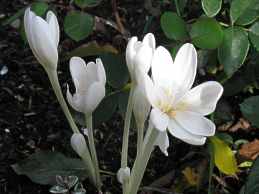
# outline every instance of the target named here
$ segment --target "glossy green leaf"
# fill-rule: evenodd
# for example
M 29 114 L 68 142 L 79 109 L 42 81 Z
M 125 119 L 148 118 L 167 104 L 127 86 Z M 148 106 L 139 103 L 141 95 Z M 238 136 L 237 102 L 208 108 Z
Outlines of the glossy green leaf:
M 250 40 L 255 48 L 256 48 L 256 49 L 259 53 L 259 22 L 257 22 L 250 28 L 249 32 L 249 36 Z
M 244 117 L 248 119 L 252 124 L 258 127 L 259 127 L 259 96 L 254 96 L 244 100 L 245 101 L 241 104 L 240 105 L 241 111 Z
M 93 114 L 94 124 L 94 126 L 98 126 L 102 123 L 107 121 L 112 118 L 112 117 L 116 110 L 118 106 L 118 100 L 119 94 L 115 92 L 115 93 L 107 95 L 101 102 L 96 109 Z
M 231 77 L 241 66 L 244 62 L 248 53 L 250 44 L 249 43 L 248 39 L 248 35 L 243 28 L 237 27 L 231 27 L 224 30 L 224 39 L 222 45 L 219 47 L 218 52 L 218 58 L 220 62 L 224 67 L 224 70 L 228 77 Z
M 231 4 L 230 13 L 231 22 L 234 24 L 235 23 L 239 24 L 240 25 L 246 25 L 251 23 L 257 19 L 259 12 L 259 1 L 257 0 L 233 0 Z
M 65 18 L 64 23 L 64 29 L 67 35 L 71 38 L 76 41 L 78 41 L 82 40 L 92 33 L 94 24 L 94 20 L 92 16 L 86 13 L 82 12 L 74 11 L 70 11 Z
M 249 175 L 246 183 L 244 187 L 244 193 L 247 194 L 259 194 L 259 158 L 258 156 L 256 160 L 253 165 L 253 166 Z
M 31 5 L 31 10 L 35 12 L 37 14 L 35 15 L 42 16 L 46 13 L 46 12 L 48 9 L 48 4 L 43 2 L 36 2 Z
M 85 169 L 85 164 L 79 159 L 69 158 L 58 152 L 44 151 L 40 151 L 33 154 L 26 159 L 13 165 L 12 166 L 13 170 L 19 175 L 25 175 L 29 177 L 33 182 L 46 185 L 46 184 L 53 185 L 56 183 L 56 175 L 65 176 L 74 175 L 84 180 L 87 176 L 87 173 Z
M 101 45 L 96 42 L 97 41 L 94 41 L 81 45 L 67 54 L 65 58 L 65 60 L 69 59 L 74 56 L 85 57 L 92 56 L 96 56 L 101 55 L 106 53 L 117 54 L 118 54 L 119 51 L 114 47 L 112 45 L 108 44 Z
M 201 18 L 197 20 L 192 26 L 190 33 L 192 40 L 193 44 L 198 47 L 204 49 L 214 49 L 219 47 L 222 42 L 223 38 L 223 33 L 222 29 L 220 25 L 215 19 L 209 18 Z
M 217 137 L 215 135 L 214 137 L 210 137 L 210 141 L 212 144 L 213 145 L 214 159 L 215 164 L 220 171 L 228 175 L 234 175 L 238 170 L 237 163 L 233 152 L 229 146 L 223 141 Z
M 202 0 L 202 7 L 204 11 L 208 17 L 215 17 L 213 16 L 217 15 L 221 8 L 222 4 L 222 0 Z
M 172 12 L 165 12 L 161 17 L 160 21 L 161 27 L 167 38 L 177 40 L 182 40 L 188 37 L 188 34 L 186 29 L 186 25 L 183 19 L 179 17 L 176 13 Z
M 90 7 L 97 6 L 100 2 L 100 0 L 75 0 L 75 4 L 81 8 L 82 8 L 82 9 L 86 7 Z
M 101 55 L 101 58 L 103 62 L 105 68 L 107 79 L 108 84 L 114 88 L 121 88 L 125 86 L 129 79 L 129 75 L 125 60 L 123 56 L 119 55 L 109 54 L 108 53 L 106 54 Z

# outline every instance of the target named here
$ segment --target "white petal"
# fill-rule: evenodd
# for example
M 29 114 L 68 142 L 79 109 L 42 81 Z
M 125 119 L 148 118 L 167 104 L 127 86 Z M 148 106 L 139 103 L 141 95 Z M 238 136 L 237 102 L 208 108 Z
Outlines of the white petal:
M 97 81 L 101 81 L 104 85 L 106 82 L 106 75 L 104 67 L 101 59 L 99 58 L 96 59 L 96 63 L 98 70 L 97 68 L 98 74 L 98 75 L 99 80 Z
M 35 57 L 36 57 L 40 64 L 43 64 L 43 60 L 38 54 L 35 48 L 33 38 L 34 40 L 34 38 L 31 31 L 32 27 L 31 28 L 32 23 L 32 19 L 37 16 L 31 11 L 30 12 L 30 8 L 27 8 L 25 12 L 24 19 L 24 23 L 25 33 L 30 47 Z
M 147 99 L 145 95 L 143 90 L 140 85 L 137 85 L 135 89 L 134 88 L 133 99 L 133 110 L 134 116 L 136 120 L 137 125 L 138 129 L 141 125 L 143 125 L 148 116 L 150 109 L 150 104 Z
M 153 82 L 147 74 L 143 74 L 138 78 L 142 78 L 138 81 L 145 84 L 144 85 L 143 89 L 145 92 L 146 97 L 150 104 L 154 107 L 159 108 L 158 105 L 159 102 L 165 100 L 165 98 L 164 91 L 153 83 Z
M 142 42 L 147 45 L 151 48 L 152 48 L 153 52 L 155 50 L 156 44 L 155 38 L 153 34 L 151 33 L 149 33 L 145 35 Z
M 134 66 L 133 61 L 134 57 L 136 53 L 135 49 L 135 45 L 138 40 L 137 37 L 132 37 L 129 41 L 127 45 L 126 52 L 126 61 L 128 68 L 129 71 L 131 76 L 133 75 Z
M 201 114 L 203 115 L 207 115 L 213 112 L 214 112 L 217 103 L 223 92 L 223 88 L 222 85 L 217 82 L 213 81 L 209 81 L 195 87 L 189 91 L 188 92 L 180 101 L 180 103 L 182 103 L 186 104 L 187 110 L 192 112 L 196 112 Z
M 159 146 L 160 150 L 167 156 L 168 156 L 168 152 L 167 150 L 169 146 L 169 139 L 167 133 L 167 131 L 161 131 L 158 136 L 156 140 L 155 145 Z
M 134 67 L 135 69 L 137 65 L 141 71 L 141 72 L 145 73 L 149 73 L 148 72 L 150 68 L 153 56 L 153 49 L 147 45 L 143 44 L 136 50 L 136 56 L 135 54 L 133 61 Z M 133 76 L 135 77 L 139 76 L 137 75 Z M 135 72 L 134 69 L 133 71 Z
M 84 96 L 80 95 L 81 94 L 76 93 L 72 96 L 69 90 L 69 86 L 67 84 L 67 92 L 66 94 L 68 103 L 69 103 L 72 108 L 79 112 L 82 112 L 83 114 L 84 110 Z
M 130 168 L 128 167 L 124 168 L 120 168 L 117 173 L 117 180 L 122 184 L 124 183 L 122 182 L 128 181 L 130 177 Z
M 160 46 L 155 50 L 154 55 L 152 61 L 151 67 L 152 69 L 152 77 L 154 81 L 155 84 L 167 90 L 171 90 L 171 87 L 173 79 L 172 74 L 173 76 L 173 66 L 174 66 L 172 57 L 168 50 L 161 46 Z M 169 91 L 167 92 L 172 92 L 170 91 Z
M 71 145 L 75 152 L 77 152 L 78 155 L 81 156 L 85 153 L 87 147 L 85 146 L 87 146 L 86 143 L 84 136 L 80 133 L 74 133 L 71 138 Z
M 168 126 L 169 118 L 166 114 L 162 112 L 158 109 L 157 108 L 153 108 L 151 111 L 150 117 L 150 121 L 155 128 L 161 131 L 165 131 Z
M 196 145 L 203 145 L 206 141 L 206 137 L 201 136 L 192 134 L 187 131 L 178 124 L 175 120 L 171 119 L 169 122 L 168 129 L 171 134 L 172 135 L 177 138 L 180 139 L 185 142 L 189 144 Z
M 34 48 L 35 49 L 37 53 L 43 61 L 42 62 L 44 66 L 49 68 L 56 69 L 57 67 L 58 57 L 58 53 L 57 48 L 52 39 L 48 23 L 40 17 L 37 16 L 32 19 L 31 30 L 31 34 L 33 38 L 33 42 Z
M 192 86 L 196 75 L 197 67 L 197 54 L 195 49 L 193 45 L 188 43 L 185 43 L 179 50 L 176 56 L 172 71 L 171 76 L 173 79 L 173 84 L 172 86 L 174 91 L 176 91 L 179 93 L 183 93 L 190 89 Z
M 48 11 L 46 18 L 47 23 L 48 22 L 51 34 L 51 38 L 52 38 L 57 48 L 58 46 L 60 37 L 60 33 L 58 21 L 56 16 L 52 11 Z
M 85 62 L 82 58 L 78 57 L 72 57 L 70 60 L 70 71 L 74 84 L 75 84 L 76 92 L 77 93 L 81 90 L 87 90 L 88 85 L 87 84 L 87 70 Z
M 92 114 L 93 110 L 94 111 L 101 101 L 105 96 L 105 86 L 100 82 L 96 82 L 92 84 L 91 84 L 89 88 L 86 92 L 85 97 L 84 113 L 87 114 Z
M 208 136 L 213 136 L 215 133 L 215 124 L 211 121 L 200 114 L 188 111 L 181 111 L 177 112 L 175 116 L 175 120 L 187 131 L 195 135 Z

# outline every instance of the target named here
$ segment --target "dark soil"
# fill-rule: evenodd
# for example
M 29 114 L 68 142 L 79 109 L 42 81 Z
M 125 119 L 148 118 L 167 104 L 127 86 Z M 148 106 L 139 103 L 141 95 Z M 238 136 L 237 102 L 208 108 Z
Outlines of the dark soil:
M 9 26 L 0 27 L 0 69 L 7 65 L 9 71 L 4 75 L 0 75 L 0 137 L 0 194 L 46 194 L 51 186 L 44 186 L 31 182 L 31 180 L 24 176 L 19 176 L 12 170 L 11 165 L 29 156 L 37 150 L 56 150 L 61 152 L 68 156 L 77 157 L 69 146 L 71 131 L 62 111 L 50 86 L 47 76 L 42 68 L 37 62 L 28 46 L 24 42 L 21 37 L 19 31 Z M 169 157 L 166 157 L 156 150 L 151 159 L 142 185 L 148 185 L 160 177 L 173 170 L 175 175 L 171 179 L 167 185 L 169 189 L 173 185 L 175 177 L 180 176 L 184 164 L 193 165 L 203 162 L 206 157 L 198 154 L 202 148 L 191 148 L 193 154 L 190 154 L 190 146 L 175 139 L 171 139 L 174 145 L 170 147 L 169 153 Z M 116 173 L 120 166 L 121 141 L 123 124 L 119 115 L 115 115 L 111 120 L 99 126 L 96 131 L 97 145 L 97 150 L 101 168 L 104 170 Z M 123 0 L 117 2 L 117 6 L 123 25 L 130 35 L 138 35 L 140 38 L 143 34 L 147 16 L 151 16 L 151 13 L 144 8 L 144 1 L 140 0 Z M 111 28 L 107 28 L 105 33 L 96 32 L 85 40 L 78 43 L 74 42 L 61 32 L 62 37 L 60 43 L 60 54 L 73 49 L 77 46 L 90 40 L 96 40 L 102 43 L 110 43 L 121 50 L 125 49 L 126 43 L 126 37 L 119 32 Z M 20 9 L 28 5 L 30 1 L 20 0 L 6 1 L 0 0 L 0 13 L 5 19 L 13 15 Z M 85 11 L 106 19 L 115 20 L 110 0 L 105 0 L 96 8 L 90 8 Z M 103 188 L 104 192 L 115 194 L 121 193 L 120 185 L 118 184 L 115 176 L 109 175 L 104 175 L 103 180 L 105 187 Z M 63 23 L 62 18 L 68 10 L 72 9 L 67 0 L 53 0 L 51 4 L 58 12 L 61 25 Z M 65 93 L 66 83 L 70 81 L 70 76 L 68 70 L 68 62 L 66 61 L 59 65 L 59 79 Z M 154 17 L 152 24 L 148 26 L 148 31 L 156 33 L 158 38 L 160 32 L 156 21 L 158 18 Z M 135 143 L 130 143 L 130 163 L 134 162 L 135 152 Z M 97 193 L 87 180 L 84 183 L 88 193 Z M 205 182 L 205 187 L 200 189 L 200 194 L 205 193 L 207 187 Z M 131 132 L 131 140 L 135 142 L 135 133 Z M 205 162 L 205 171 L 208 164 Z M 155 1 L 154 6 L 160 1 Z M 188 191 L 189 194 L 195 192 Z

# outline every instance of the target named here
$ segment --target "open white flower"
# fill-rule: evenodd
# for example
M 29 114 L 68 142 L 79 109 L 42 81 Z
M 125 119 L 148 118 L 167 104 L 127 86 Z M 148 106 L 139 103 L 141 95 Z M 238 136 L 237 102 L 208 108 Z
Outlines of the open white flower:
M 27 8 L 25 12 L 24 19 L 24 25 L 27 39 L 29 43 L 29 45 L 33 53 L 41 65 L 48 69 L 52 69 L 56 70 L 58 61 L 58 51 L 57 49 L 59 41 L 59 25 L 56 17 L 54 13 L 51 11 L 48 12 L 45 20 L 40 17 L 35 15 L 36 14 L 29 9 L 31 8 Z
M 197 145 L 201 145 L 205 143 L 206 137 L 215 135 L 215 124 L 204 116 L 210 114 L 215 110 L 216 104 L 223 92 L 223 87 L 217 82 L 213 81 L 209 81 L 199 85 L 191 89 L 196 75 L 197 65 L 197 54 L 193 45 L 187 43 L 180 48 L 174 62 L 169 52 L 163 47 L 158 47 L 155 51 L 151 66 L 152 74 L 152 79 L 147 75 L 143 75 L 142 80 L 145 84 L 145 88 L 143 88 L 146 92 L 147 97 L 153 107 L 151 111 L 150 120 L 154 127 L 162 132 L 166 131 L 166 129 L 174 136 L 190 144 Z M 165 154 L 168 143 L 162 141 L 167 141 L 167 135 L 161 134 L 156 143 L 162 150 Z
M 70 70 L 74 85 L 76 90 L 74 95 L 72 96 L 69 90 L 69 88 L 67 85 L 67 99 L 70 105 L 76 110 L 85 114 L 90 115 L 94 111 L 105 95 L 105 90 L 106 76 L 104 68 L 101 59 L 96 59 L 96 63 L 90 62 L 86 65 L 84 60 L 79 57 L 72 57 L 70 61 Z

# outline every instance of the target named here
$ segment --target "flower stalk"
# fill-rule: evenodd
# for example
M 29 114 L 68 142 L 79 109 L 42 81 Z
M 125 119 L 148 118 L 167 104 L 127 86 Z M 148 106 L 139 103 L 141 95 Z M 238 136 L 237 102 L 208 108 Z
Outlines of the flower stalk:
M 144 174 L 146 168 L 151 154 L 154 148 L 155 143 L 157 138 L 159 134 L 159 131 L 154 128 L 150 124 L 150 126 L 146 134 L 142 149 L 139 155 L 136 159 L 133 166 L 132 171 L 132 173 L 130 177 L 129 185 L 127 194 L 137 194 L 137 192 Z
M 67 104 L 63 96 L 59 82 L 57 74 L 57 71 L 51 70 L 49 70 L 45 68 L 45 69 L 47 73 L 53 89 L 56 96 L 65 115 L 68 121 L 71 128 L 74 133 L 78 133 L 79 131 L 68 108 Z
M 96 185 L 97 185 L 98 190 L 102 189 L 101 188 L 101 183 L 100 172 L 99 168 L 97 155 L 94 140 L 93 128 L 92 119 L 92 115 L 85 115 L 86 124 L 88 131 L 88 136 L 90 151 L 93 164 L 95 172 Z

